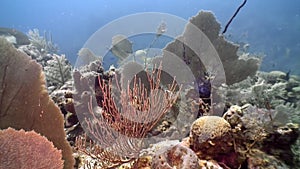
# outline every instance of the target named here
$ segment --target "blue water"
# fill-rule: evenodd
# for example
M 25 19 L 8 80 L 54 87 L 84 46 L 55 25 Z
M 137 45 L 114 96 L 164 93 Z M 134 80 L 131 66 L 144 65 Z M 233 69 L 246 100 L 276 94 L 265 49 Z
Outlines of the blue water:
M 38 28 L 41 32 L 46 31 L 51 32 L 54 42 L 60 47 L 60 53 L 64 53 L 73 64 L 76 59 L 78 51 L 93 33 L 106 24 L 118 18 L 123 16 L 140 12 L 163 12 L 172 14 L 187 19 L 195 15 L 201 9 L 209 10 L 213 11 L 223 28 L 236 9 L 243 2 L 239 0 L 150 0 L 84 0 L 53 0 L 49 1 L 43 0 L 1 0 L 0 5 L 0 27 L 11 27 L 26 32 L 30 29 Z M 250 43 L 250 51 L 257 54 L 264 53 L 265 57 L 261 69 L 266 71 L 273 70 L 291 71 L 300 75 L 300 57 L 300 0 L 289 0 L 288 2 L 283 0 L 248 0 L 248 2 L 233 21 L 225 35 L 237 42 Z

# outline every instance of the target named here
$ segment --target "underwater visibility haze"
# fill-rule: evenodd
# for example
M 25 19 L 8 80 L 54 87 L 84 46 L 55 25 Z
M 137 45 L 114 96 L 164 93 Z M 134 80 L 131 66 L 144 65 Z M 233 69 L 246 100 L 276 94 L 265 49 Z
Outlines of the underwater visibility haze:
M 44 1 L 28 0 L 1 0 L 0 5 L 0 169 L 8 168 L 83 169 L 99 168 L 136 169 L 168 169 L 175 168 L 204 169 L 212 168 L 227 169 L 300 168 L 300 19 L 300 1 L 294 0 L 285 1 L 281 0 L 143 0 L 85 0 Z
M 18 0 L 5 0 L 1 2 L 0 19 L 1 27 L 7 27 L 16 29 L 26 33 L 31 29 L 39 29 L 42 34 L 45 31 L 51 32 L 54 42 L 60 47 L 60 52 L 66 54 L 72 63 L 75 63 L 77 53 L 89 37 L 96 31 L 106 24 L 120 17 L 141 12 L 160 12 L 172 14 L 182 18 L 187 19 L 194 15 L 201 10 L 211 10 L 216 16 L 223 28 L 236 9 L 242 2 L 233 0 L 224 2 L 219 0 L 199 0 L 177 1 L 167 0 L 162 2 L 158 0 L 152 1 L 143 0 L 139 1 L 131 0 L 121 1 L 108 1 L 104 0 L 98 1 L 94 1 L 90 0 L 83 2 L 79 0 L 69 1 L 47 1 L 37 2 L 33 0 L 24 1 Z M 268 0 L 264 1 L 254 0 L 250 0 L 244 7 L 230 26 L 226 35 L 235 42 L 250 45 L 248 50 L 263 55 L 264 59 L 262 66 L 262 70 L 281 70 L 285 72 L 290 71 L 299 74 L 298 68 L 300 63 L 298 59 L 299 56 L 300 18 L 299 14 L 300 8 L 297 0 L 287 2 L 280 0 Z

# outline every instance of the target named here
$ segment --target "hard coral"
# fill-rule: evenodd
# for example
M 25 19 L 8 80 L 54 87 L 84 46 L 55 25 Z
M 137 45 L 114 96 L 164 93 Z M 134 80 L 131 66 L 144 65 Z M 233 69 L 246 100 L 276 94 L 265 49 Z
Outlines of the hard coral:
M 44 68 L 46 78 L 47 82 L 47 86 L 52 88 L 53 89 L 57 89 L 64 85 L 68 80 L 71 80 L 71 70 L 72 68 L 70 64 L 66 58 L 65 55 L 60 55 L 52 54 L 51 57 L 51 59 L 46 62 L 46 66 Z M 50 89 L 51 93 L 53 90 L 51 91 Z
M 159 169 L 171 169 L 175 168 L 186 169 L 196 169 L 200 168 L 199 161 L 196 154 L 190 149 L 186 147 L 179 144 L 171 147 L 163 148 L 157 152 L 154 156 L 152 160 L 152 168 Z
M 211 160 L 207 161 L 209 160 L 200 160 L 200 165 L 201 169 L 224 169 L 215 161 Z
M 36 168 L 55 169 L 63 169 L 63 162 L 62 158 L 61 151 L 56 149 L 53 144 L 44 137 L 33 131 L 26 132 L 23 130 L 18 131 L 11 128 L 0 131 L 0 153 L 1 151 L 0 160 L 0 168 L 13 169 L 19 168 L 26 169 Z
M 214 159 L 218 157 L 224 153 L 228 153 L 232 148 L 231 131 L 231 127 L 229 123 L 224 119 L 220 117 L 216 116 L 204 116 L 199 118 L 192 124 L 192 125 L 190 133 L 190 146 L 192 150 L 194 150 L 201 159 Z
M 58 48 L 57 45 L 52 42 L 52 36 L 49 32 L 47 37 L 47 32 L 44 32 L 44 36 L 40 36 L 40 33 L 38 29 L 32 29 L 34 30 L 29 30 L 28 35 L 29 39 L 31 43 L 32 44 L 38 48 L 40 52 L 51 53 L 56 53 L 58 52 Z
M 248 168 L 251 169 L 255 168 L 262 169 L 260 168 L 267 169 L 275 169 L 273 168 L 280 169 L 284 169 L 289 168 L 285 163 L 278 159 L 270 155 L 259 150 L 255 149 L 256 150 L 253 150 L 251 155 L 249 156 L 247 161 L 248 165 Z

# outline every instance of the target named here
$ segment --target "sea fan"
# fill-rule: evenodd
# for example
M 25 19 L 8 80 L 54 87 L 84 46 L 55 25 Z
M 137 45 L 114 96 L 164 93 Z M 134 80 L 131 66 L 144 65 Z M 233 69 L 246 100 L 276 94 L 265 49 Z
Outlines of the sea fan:
M 0 156 L 0 168 L 20 168 L 24 169 L 35 168 L 59 169 L 63 169 L 63 163 L 61 151 L 54 147 L 53 143 L 48 140 L 44 137 L 37 133 L 33 131 L 16 130 L 12 128 L 9 128 L 5 130 L 0 130 L 0 149 L 2 156 Z
M 52 142 L 56 148 L 62 151 L 65 169 L 72 169 L 75 162 L 72 156 L 72 151 L 69 144 L 65 138 L 66 136 L 63 126 L 63 116 L 58 108 L 51 99 L 46 91 L 44 74 L 42 71 L 42 67 L 36 61 L 32 60 L 23 52 L 19 51 L 5 40 L 0 37 L 0 107 L 0 129 L 5 129 L 9 127 L 17 129 L 22 129 L 28 131 L 34 130 L 36 132 L 46 137 Z M 0 147 L 0 158 L 2 158 L 4 152 Z M 0 159 L 0 169 L 9 167 L 2 167 L 2 162 Z M 26 168 L 22 166 L 23 167 L 11 167 L 14 168 Z M 0 140 L 0 144 L 5 143 Z M 16 139 L 12 139 L 13 140 L 16 144 Z M 38 168 L 33 166 L 29 168 Z M 52 168 L 50 167 L 41 167 L 44 168 Z M 40 162 L 37 158 L 36 162 Z M 31 142 L 36 147 L 37 145 Z M 31 157 L 34 154 L 30 154 Z

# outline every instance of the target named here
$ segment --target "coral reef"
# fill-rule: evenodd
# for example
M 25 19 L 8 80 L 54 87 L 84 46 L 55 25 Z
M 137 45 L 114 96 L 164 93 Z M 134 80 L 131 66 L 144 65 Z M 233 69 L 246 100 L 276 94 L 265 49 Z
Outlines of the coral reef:
M 200 160 L 200 168 L 203 169 L 222 169 L 224 168 L 220 166 L 216 161 L 210 160 Z
M 23 130 L 18 131 L 10 128 L 4 130 L 0 130 L 0 150 L 1 154 L 0 159 L 0 168 L 15 169 L 17 168 L 28 169 L 34 168 L 61 169 L 63 168 L 63 162 L 62 158 L 61 151 L 56 149 L 53 144 L 44 137 L 33 131 L 26 132 Z
M 296 162 L 292 160 L 295 156 L 293 152 L 292 153 L 292 149 L 291 145 L 295 144 L 296 141 L 299 136 L 299 126 L 298 124 L 290 123 L 285 124 L 287 125 L 282 125 L 276 128 L 274 127 L 275 128 L 274 132 L 268 134 L 266 138 L 263 143 L 263 148 L 261 148 L 261 150 L 284 162 L 288 165 L 291 166 L 297 165 L 299 163 L 293 163 Z
M 299 132 L 300 114 L 300 78 L 287 73 L 277 71 L 269 72 L 257 72 L 261 60 L 247 53 L 238 52 L 238 46 L 226 40 L 220 33 L 220 25 L 212 13 L 202 11 L 197 16 L 192 17 L 181 35 L 165 47 L 163 55 L 150 59 L 155 66 L 145 67 L 129 60 L 137 54 L 145 55 L 146 50 L 140 50 L 135 53 L 131 52 L 132 44 L 127 38 L 117 35 L 113 39 L 112 53 L 125 62 L 118 70 L 113 65 L 106 72 L 102 66 L 102 59 L 85 47 L 78 52 L 79 58 L 72 79 L 70 71 L 72 67 L 64 55 L 57 55 L 58 48 L 52 41 L 51 34 L 41 36 L 38 30 L 30 30 L 28 34 L 31 44 L 19 45 L 18 51 L 10 44 L 0 39 L 0 128 L 5 129 L 11 127 L 24 130 L 17 131 L 23 135 L 22 143 L 31 143 L 24 140 L 31 134 L 44 139 L 34 146 L 38 149 L 45 142 L 46 155 L 50 156 L 53 151 L 59 158 L 55 164 L 45 168 L 73 168 L 74 162 L 69 144 L 65 140 L 66 134 L 68 140 L 74 148 L 78 168 L 117 168 L 124 169 L 137 168 L 146 169 L 155 168 L 159 169 L 180 168 L 227 168 L 299 168 L 300 144 Z M 167 30 L 162 22 L 157 31 L 156 37 L 150 46 Z M 18 147 L 1 146 L 4 131 L 15 131 L 11 129 L 0 131 L 0 148 L 18 149 Z M 51 101 L 47 93 L 42 69 L 44 70 L 49 92 L 53 101 Z M 175 74 L 169 74 L 173 69 L 182 70 Z M 11 157 L 6 152 L 0 159 Z M 19 143 L 19 139 L 15 135 L 13 143 Z M 52 146 L 44 137 L 53 142 Z M 187 70 L 179 65 L 188 66 Z M 52 161 L 52 156 L 45 160 Z M 220 60 L 209 59 L 219 57 Z M 36 60 L 41 66 L 29 58 Z M 28 155 L 22 160 L 32 157 Z M 5 136 L 6 140 L 13 138 Z M 30 130 L 39 133 L 42 137 Z M 53 100 L 59 107 L 55 106 Z
M 48 92 L 51 93 L 55 90 L 59 89 L 62 85 L 63 86 L 66 82 L 71 80 L 71 73 L 72 67 L 70 63 L 66 58 L 65 55 L 58 55 L 54 53 L 52 53 L 40 52 L 37 47 L 32 44 L 28 44 L 30 45 L 24 45 L 19 47 L 18 50 L 19 50 L 25 53 L 40 64 L 41 64 L 45 73 L 46 78 L 47 82 Z
M 46 66 L 48 60 L 50 60 L 52 55 L 47 53 L 41 53 L 38 49 L 37 47 L 30 43 L 29 45 L 23 45 L 19 47 L 18 46 L 18 50 L 23 52 L 29 56 L 30 58 L 35 60 L 44 67 Z
M 43 67 L 45 72 L 45 74 L 47 81 L 48 90 L 51 89 L 49 90 L 57 89 L 64 85 L 67 81 L 71 80 L 71 70 L 72 68 L 70 64 L 64 55 L 58 56 L 60 55 L 53 54 L 52 56 L 51 54 L 51 59 L 47 61 L 47 63 L 45 67 Z
M 212 44 L 218 53 L 224 68 L 226 77 L 226 84 L 233 84 L 241 81 L 245 79 L 249 76 L 254 76 L 260 65 L 260 61 L 257 57 L 247 56 L 246 55 L 240 56 L 237 54 L 238 46 L 228 41 L 221 35 L 219 35 L 220 31 L 220 24 L 216 20 L 214 16 L 211 12 L 201 11 L 195 16 L 190 19 L 190 23 L 188 23 L 184 32 L 183 35 L 173 42 L 167 45 L 165 49 L 167 51 L 177 55 L 177 56 L 182 58 L 190 67 L 196 78 L 203 77 L 203 72 L 207 71 L 211 71 L 214 69 L 214 65 L 204 65 L 203 61 L 210 56 L 203 56 L 203 60 L 199 60 L 195 52 L 183 43 L 196 38 L 193 32 L 195 26 L 199 29 L 205 34 Z M 200 51 L 207 51 L 207 45 L 201 44 L 203 46 L 198 46 Z M 192 42 L 194 45 L 199 44 L 199 42 Z M 209 55 L 214 55 L 211 53 L 206 53 Z M 203 41 L 203 39 L 198 39 L 199 41 Z M 169 54 L 165 53 L 164 52 L 164 56 Z
M 220 29 L 220 24 L 216 20 L 214 16 L 211 12 L 207 12 L 201 11 L 198 15 L 194 17 L 190 20 L 191 24 L 195 25 L 202 30 L 212 43 L 217 51 L 222 62 L 225 71 L 226 79 L 226 84 L 233 84 L 237 82 L 241 81 L 245 79 L 249 76 L 254 76 L 259 67 L 260 61 L 257 57 L 239 56 L 237 54 L 238 46 L 232 43 L 227 41 L 224 37 L 219 35 Z
M 0 27 L 0 37 L 2 37 L 8 40 L 9 38 L 13 44 L 17 47 L 22 45 L 26 45 L 30 44 L 30 42 L 27 36 L 23 33 L 15 29 L 9 28 Z
M 283 161 L 285 165 L 294 166 L 295 164 L 292 160 L 294 156 L 291 149 L 291 145 L 295 143 L 299 135 L 299 128 L 298 124 L 288 123 L 279 123 L 275 121 L 277 120 L 272 118 L 270 110 L 259 108 L 250 105 L 246 105 L 242 107 L 236 106 L 231 106 L 229 110 L 225 113 L 223 117 L 228 120 L 231 125 L 232 129 L 232 134 L 235 140 L 235 149 L 239 154 L 239 160 L 243 161 L 248 158 L 251 158 L 252 153 L 256 148 L 270 155 L 274 156 L 271 158 L 276 158 Z
M 210 160 L 211 159 L 218 159 L 220 155 L 221 156 L 224 155 L 229 152 L 232 151 L 233 147 L 233 142 L 231 134 L 231 127 L 229 123 L 224 119 L 222 117 L 214 116 L 204 116 L 199 118 L 192 124 L 190 134 L 189 140 L 190 142 L 190 146 L 193 151 L 195 151 L 199 158 L 204 159 Z
M 228 86 L 223 86 L 224 91 L 221 88 L 221 91 L 225 92 L 229 103 L 237 104 L 241 105 L 242 104 L 249 103 L 255 105 L 259 107 L 266 107 L 266 104 L 269 104 L 270 108 L 274 108 L 280 105 L 287 105 L 291 107 L 296 107 L 299 100 L 299 95 L 297 95 L 297 88 L 300 84 L 300 79 L 296 76 L 290 76 L 286 73 L 278 71 L 274 71 L 269 73 L 267 72 L 257 72 L 256 77 L 246 79 L 238 83 Z
M 250 156 L 247 161 L 249 169 L 255 168 L 272 169 L 276 168 L 277 169 L 285 169 L 289 168 L 285 163 L 277 159 L 270 155 L 259 150 L 252 150 L 252 152 Z
M 300 124 L 300 108 L 299 95 L 297 95 L 297 88 L 300 84 L 299 76 L 290 75 L 289 72 L 271 71 L 273 72 L 257 72 L 255 77 L 246 79 L 238 83 L 228 86 L 222 86 L 220 90 L 222 94 L 222 96 L 227 98 L 227 104 L 230 105 L 235 104 L 242 105 L 246 103 L 249 103 L 256 106 L 256 108 L 252 108 L 252 112 L 256 112 L 258 110 L 261 112 L 266 112 L 266 113 L 252 114 L 253 117 L 257 116 L 267 121 L 260 122 L 267 126 L 268 124 L 270 129 L 272 125 L 273 126 L 278 126 L 274 128 L 283 127 L 290 123 L 296 124 Z M 298 140 L 292 139 L 295 141 L 288 146 L 286 144 L 283 149 L 279 150 L 275 148 L 275 152 L 282 155 L 282 150 L 283 150 L 288 157 L 287 164 L 299 166 L 299 160 L 300 152 L 298 148 L 300 144 L 299 143 L 299 137 Z M 295 132 L 294 137 L 298 136 Z M 260 116 L 263 114 L 266 116 L 264 117 Z M 289 127 L 285 128 L 289 131 Z M 290 159 L 294 158 L 294 162 Z M 268 145 L 272 148 L 271 144 Z M 275 134 L 271 136 L 275 136 Z M 282 141 L 283 143 L 286 141 Z
M 170 43 L 163 49 L 163 56 L 160 58 L 156 58 L 151 62 L 156 63 L 162 62 L 162 65 L 167 72 L 177 72 L 171 76 L 176 76 L 176 80 L 183 84 L 195 86 L 199 96 L 204 102 L 216 106 L 211 106 L 212 109 L 206 112 L 210 115 L 214 115 L 221 116 L 224 110 L 224 103 L 219 95 L 219 88 L 223 83 L 232 84 L 239 82 L 245 79 L 249 76 L 254 76 L 260 65 L 260 60 L 256 57 L 245 54 L 241 55 L 237 54 L 238 46 L 228 41 L 221 35 L 219 35 L 220 29 L 220 25 L 216 20 L 214 16 L 211 12 L 206 12 L 202 11 L 196 16 L 191 18 L 189 23 L 187 24 L 183 33 Z M 161 73 L 165 82 L 170 80 L 167 73 Z M 199 112 L 199 114 L 203 114 L 205 112 Z M 176 70 L 183 70 L 181 71 L 174 71 Z M 183 64 L 186 67 L 182 67 Z
M 52 36 L 49 32 L 47 36 L 47 32 L 45 31 L 43 36 L 41 36 L 39 30 L 37 29 L 32 29 L 34 30 L 29 30 L 28 35 L 30 41 L 33 46 L 37 47 L 38 51 L 42 53 L 58 53 L 58 49 L 57 45 L 53 43 L 52 38 Z
M 155 64 L 161 63 L 164 69 L 161 73 L 161 89 L 165 89 L 165 85 L 170 84 L 173 75 L 166 74 L 169 70 L 180 69 L 179 64 L 173 64 L 184 62 L 190 68 L 192 72 L 182 71 L 176 74 L 176 83 L 186 85 L 180 90 L 181 94 L 173 104 L 170 110 L 149 130 L 141 135 L 151 137 L 145 142 L 136 143 L 132 140 L 110 141 L 117 149 L 110 148 L 105 150 L 89 139 L 94 138 L 100 138 L 97 133 L 89 137 L 79 137 L 76 146 L 85 154 L 85 158 L 89 161 L 83 164 L 87 168 L 104 168 L 115 167 L 128 169 L 133 168 L 183 168 L 190 165 L 188 168 L 277 168 L 298 167 L 297 163 L 299 139 L 299 101 L 298 96 L 300 83 L 298 78 L 287 73 L 277 72 L 266 73 L 257 71 L 261 60 L 246 53 L 237 53 L 238 46 L 226 40 L 223 36 L 219 35 L 220 25 L 210 12 L 201 12 L 196 16 L 192 18 L 186 28 L 184 33 L 166 47 L 163 56 L 152 59 Z M 127 128 L 122 121 L 121 111 L 125 103 L 131 105 L 138 110 L 144 110 L 146 103 L 143 99 L 145 95 L 141 92 L 126 92 L 132 98 L 127 98 L 120 94 L 124 88 L 134 89 L 136 85 L 149 80 L 144 66 L 133 63 L 128 63 L 116 70 L 113 66 L 108 72 L 103 70 L 100 59 L 78 71 L 74 72 L 76 90 L 74 97 L 76 108 L 86 114 L 93 114 L 93 118 L 103 115 L 113 129 L 127 136 L 138 136 L 141 130 L 122 130 Z M 226 74 L 214 71 L 214 64 L 210 62 L 203 62 L 196 56 L 196 52 L 185 43 L 190 42 L 196 45 L 206 38 L 208 38 L 219 55 Z M 88 124 L 88 135 L 107 125 L 98 120 L 86 120 L 82 123 Z M 194 42 L 193 38 L 197 36 L 192 33 L 193 25 L 201 30 L 207 37 Z M 204 45 L 200 47 L 205 57 L 217 54 L 208 52 L 204 49 L 210 46 Z M 132 154 L 118 157 L 115 153 L 121 150 L 131 152 Z M 120 87 L 104 88 L 113 85 L 110 81 L 118 76 L 120 80 L 115 83 Z M 193 84 L 185 84 L 189 79 L 190 72 L 197 79 Z M 218 78 L 226 75 L 226 85 L 219 83 Z M 181 58 L 181 62 L 176 62 L 170 53 L 175 54 Z M 155 143 L 163 139 L 178 139 L 174 141 Z M 96 123 L 103 127 L 94 128 L 89 126 Z M 116 102 L 114 100 L 121 100 L 122 96 L 127 102 Z M 135 82 L 135 77 L 140 78 L 140 83 Z M 214 107 L 218 107 L 218 112 L 214 114 Z M 134 147 L 139 149 L 133 150 L 127 143 Z M 90 101 L 91 97 L 96 97 L 95 101 Z M 215 77 L 218 83 L 212 84 Z M 214 93 L 217 99 L 211 100 Z M 145 126 L 137 124 L 139 129 Z M 96 157 L 96 159 L 88 159 L 88 157 Z M 155 138 L 160 135 L 162 139 Z M 132 157 L 134 153 L 139 156 Z M 188 134 L 190 130 L 189 137 L 183 134 Z M 150 87 L 146 83 L 144 87 Z M 223 101 L 218 105 L 217 101 Z M 84 103 L 90 103 L 87 107 Z M 103 143 L 103 139 L 97 142 Z M 111 133 L 109 129 L 106 133 Z M 215 94 L 212 90 L 216 90 Z
M 198 112 L 196 111 L 191 111 L 191 99 L 188 97 L 181 96 L 183 97 L 178 97 L 176 101 L 170 109 L 159 121 L 147 135 L 150 138 L 155 137 L 154 142 L 161 141 L 167 139 L 179 139 L 186 136 L 188 133 L 191 125 L 193 121 L 197 118 Z M 145 87 L 149 88 L 149 84 L 147 75 L 142 65 L 140 65 L 134 62 L 129 62 L 122 66 L 122 69 L 116 71 L 122 73 L 120 80 L 122 86 L 120 87 L 126 88 L 126 85 L 128 85 L 128 81 L 134 80 L 134 75 L 141 79 L 145 86 Z M 161 87 L 165 87 L 172 82 L 171 78 L 167 80 L 162 78 L 160 79 Z M 184 91 L 189 89 L 182 89 L 179 93 L 187 93 Z M 166 77 L 163 71 L 162 71 L 160 76 Z M 115 97 L 119 99 L 117 95 Z
M 67 139 L 71 145 L 74 145 L 77 136 L 83 134 L 83 130 L 78 120 L 75 109 L 74 101 L 73 97 L 74 93 L 73 88 L 73 81 L 71 80 L 66 82 L 63 86 L 58 89 L 53 91 L 50 96 L 55 103 L 59 107 L 61 111 L 64 116 L 64 124 L 67 137 Z
M 175 168 L 186 169 L 196 169 L 200 168 L 199 161 L 199 160 L 197 156 L 192 150 L 187 147 L 178 144 L 176 145 L 171 147 L 163 148 L 157 151 L 152 160 L 152 168 L 163 169 L 171 169 Z
M 0 95 L 0 128 L 3 129 L 10 127 L 17 129 L 23 129 L 27 131 L 34 130 L 49 139 L 58 149 L 62 151 L 64 162 L 64 168 L 73 168 L 74 158 L 73 160 L 71 148 L 65 138 L 65 134 L 63 126 L 63 117 L 58 107 L 53 102 L 46 91 L 44 75 L 41 66 L 31 59 L 25 54 L 17 50 L 10 44 L 4 40 L 0 39 Z
M 168 111 L 177 98 L 176 84 L 170 84 L 167 90 L 158 90 L 161 86 L 160 81 L 160 72 L 161 68 L 159 67 L 151 72 L 144 72 L 147 78 L 146 80 L 139 76 L 135 76 L 130 83 L 123 85 L 118 85 L 119 81 L 115 73 L 121 75 L 121 79 L 127 78 L 124 74 L 116 72 L 112 66 L 108 72 L 104 72 L 100 62 L 96 61 L 86 66 L 97 71 L 88 72 L 87 74 L 83 71 L 74 72 L 74 82 L 76 89 L 76 95 L 74 95 L 75 100 L 80 102 L 76 108 L 78 117 L 82 120 L 81 124 L 89 136 L 97 141 L 92 151 L 87 151 L 84 143 L 85 141 L 81 139 L 77 141 L 77 147 L 85 153 L 90 155 L 95 153 L 99 161 L 102 161 L 100 166 L 105 167 L 117 166 L 125 162 L 131 161 L 137 158 L 140 151 L 143 139 L 153 127 Z M 89 100 L 93 98 L 97 98 L 94 100 Z

